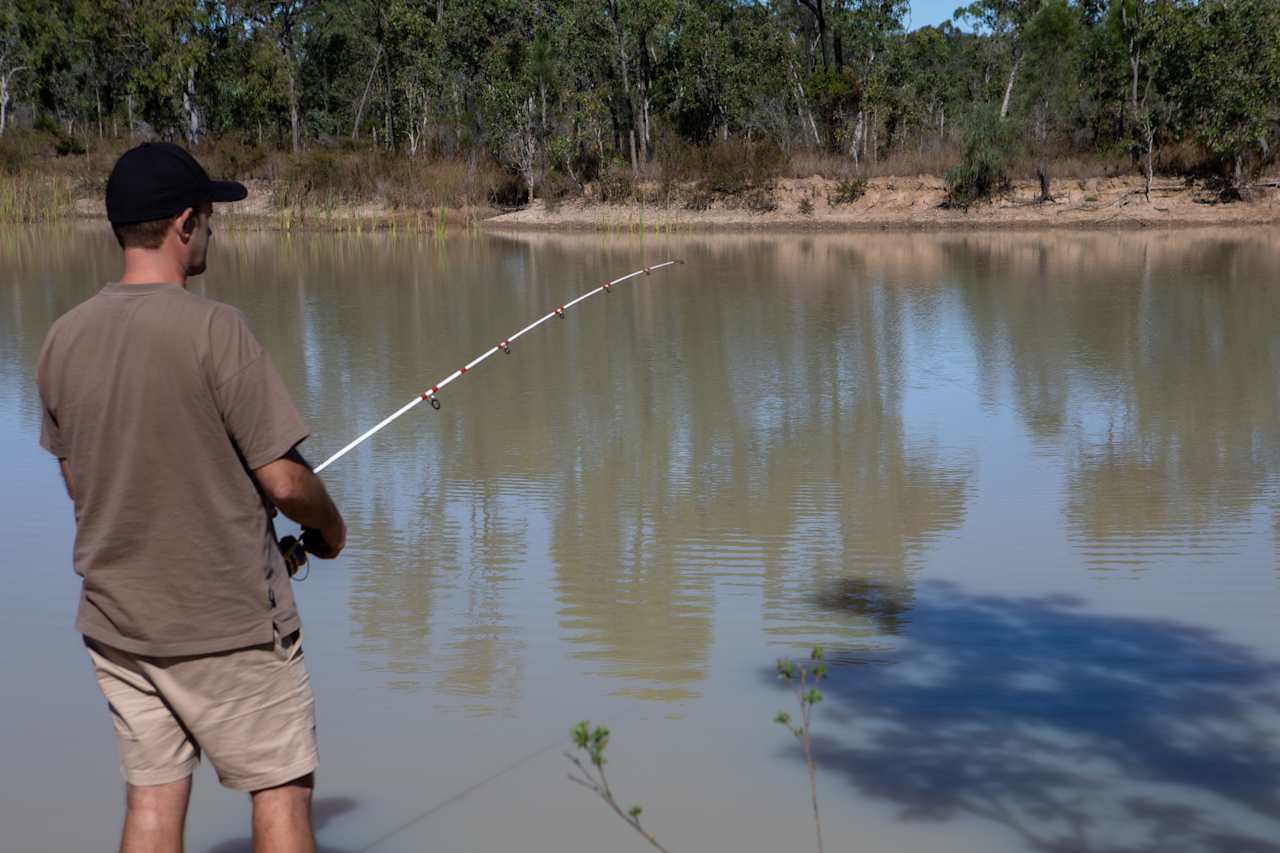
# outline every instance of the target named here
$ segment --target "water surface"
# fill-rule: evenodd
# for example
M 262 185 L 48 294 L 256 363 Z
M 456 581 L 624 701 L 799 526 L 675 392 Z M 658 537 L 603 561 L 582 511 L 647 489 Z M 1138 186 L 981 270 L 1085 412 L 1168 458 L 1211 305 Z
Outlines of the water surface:
M 347 553 L 297 587 L 321 716 L 321 846 L 330 851 L 646 849 L 565 775 L 565 733 L 582 717 L 612 725 L 611 780 L 673 850 L 794 850 L 811 844 L 806 781 L 798 750 L 770 719 L 793 701 L 772 679 L 772 661 L 823 643 L 834 665 L 816 726 L 827 849 L 915 851 L 1280 851 L 1280 331 L 1280 239 L 1266 231 L 1213 232 L 622 238 L 615 236 L 217 236 L 211 268 L 191 289 L 238 305 L 254 323 L 314 430 L 303 450 L 317 461 L 525 322 L 612 276 L 674 256 L 687 265 L 628 283 L 545 326 L 442 393 L 439 413 L 423 405 L 324 474 L 353 530 Z M 104 849 L 117 829 L 120 790 L 107 715 L 71 626 L 78 584 L 69 566 L 71 514 L 52 462 L 38 449 L 34 362 L 49 323 L 115 275 L 118 249 L 97 228 L 0 231 L 0 486 L 6 594 L 0 598 L 1 846 L 18 851 Z M 187 848 L 202 853 L 246 851 L 247 807 L 200 770 Z

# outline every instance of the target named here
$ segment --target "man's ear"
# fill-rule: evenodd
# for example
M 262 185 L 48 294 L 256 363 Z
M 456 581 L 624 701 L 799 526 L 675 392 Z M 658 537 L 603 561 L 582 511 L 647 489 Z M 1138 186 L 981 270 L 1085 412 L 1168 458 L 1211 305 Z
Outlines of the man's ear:
M 197 218 L 193 208 L 188 207 L 180 214 L 176 217 L 175 221 L 180 239 L 185 243 L 190 239 L 194 232 L 197 225 Z

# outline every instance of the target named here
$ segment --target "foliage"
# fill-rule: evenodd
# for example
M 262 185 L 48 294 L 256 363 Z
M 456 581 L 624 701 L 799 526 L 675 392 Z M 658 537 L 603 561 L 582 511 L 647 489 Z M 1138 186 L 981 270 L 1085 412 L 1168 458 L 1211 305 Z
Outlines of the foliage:
M 819 645 L 812 650 L 808 661 L 798 662 L 791 658 L 777 660 L 776 671 L 779 677 L 793 686 L 799 704 L 800 720 L 799 724 L 794 723 L 789 712 L 779 711 L 774 720 L 786 728 L 800 741 L 808 771 L 818 853 L 823 851 L 822 833 L 816 785 L 816 763 L 813 756 L 811 730 L 813 708 L 824 698 L 816 685 L 827 675 L 823 650 Z
M 778 204 L 774 193 L 766 188 L 759 188 L 749 192 L 746 197 L 747 208 L 752 212 L 762 214 L 778 210 Z
M 755 143 L 744 140 L 734 140 L 700 148 L 702 166 L 706 187 L 713 192 L 735 194 L 768 187 L 781 170 L 784 160 L 781 150 L 772 143 Z
M 801 199 L 798 206 L 798 212 L 804 216 L 812 216 L 815 208 L 813 202 L 810 198 L 806 197 Z
M 686 209 L 693 211 L 704 211 L 710 209 L 714 199 L 711 193 L 702 189 L 695 189 L 688 198 L 685 205 Z
M 1218 171 L 1225 184 L 1225 198 L 1238 197 L 1247 192 L 1248 183 L 1274 144 L 1280 110 L 1280 6 L 1270 0 L 1178 0 L 1161 9 L 1155 42 L 1158 51 L 1168 58 L 1164 81 L 1180 108 L 1182 124 L 1220 164 Z
M 843 179 L 838 182 L 834 191 L 828 197 L 828 203 L 834 206 L 854 203 L 863 197 L 867 189 L 868 183 L 867 179 L 859 177 Z
M 634 805 L 625 810 L 618 803 L 608 781 L 605 765 L 605 751 L 608 745 L 610 732 L 607 727 L 600 726 L 592 727 L 589 721 L 582 721 L 571 730 L 571 738 L 576 749 L 586 754 L 588 760 L 586 764 L 575 754 L 565 753 L 566 757 L 577 771 L 569 774 L 570 780 L 586 788 L 599 797 L 617 816 L 638 833 L 652 846 L 663 853 L 668 852 L 658 841 L 655 835 L 644 828 L 641 823 L 643 808 L 639 805 Z
M 833 174 L 880 174 L 879 164 L 914 160 L 936 170 L 960 148 L 966 152 L 956 174 L 954 201 L 964 205 L 995 190 L 1012 154 L 1083 160 L 1128 154 L 1131 168 L 1150 173 L 1159 162 L 1214 174 L 1240 191 L 1271 161 L 1280 139 L 1280 5 L 1273 0 L 976 0 L 958 9 L 953 23 L 907 31 L 908 0 L 756 0 L 630 0 L 623 2 L 470 0 L 5 0 L 0 15 L 0 135 L 44 126 L 50 153 L 94 152 L 107 139 L 163 138 L 227 149 L 226 164 L 240 175 L 277 171 L 292 183 L 285 195 L 364 197 L 373 178 L 391 169 L 379 157 L 504 166 L 523 191 L 509 193 L 507 180 L 478 181 L 468 191 L 526 200 L 553 170 L 608 201 L 634 198 L 634 177 L 661 175 L 664 199 L 678 198 L 693 183 L 718 196 L 749 194 L 768 187 L 785 159 L 824 156 L 850 164 Z M 1022 153 L 993 144 L 975 146 L 970 112 L 981 103 L 1026 141 Z M 362 178 L 340 145 L 351 144 L 371 164 Z M 304 172 L 327 163 L 345 173 L 336 183 Z M 304 157 L 317 150 L 329 153 L 297 165 L 276 155 Z
M 607 166 L 598 178 L 597 185 L 598 200 L 609 203 L 621 203 L 634 199 L 635 189 L 634 179 L 628 166 L 620 162 L 615 161 Z
M 965 208 L 1008 190 L 1009 184 L 1008 170 L 1015 141 L 1011 126 L 1001 120 L 994 108 L 978 108 L 971 119 L 964 154 L 960 163 L 948 170 L 945 177 L 948 193 L 947 206 Z

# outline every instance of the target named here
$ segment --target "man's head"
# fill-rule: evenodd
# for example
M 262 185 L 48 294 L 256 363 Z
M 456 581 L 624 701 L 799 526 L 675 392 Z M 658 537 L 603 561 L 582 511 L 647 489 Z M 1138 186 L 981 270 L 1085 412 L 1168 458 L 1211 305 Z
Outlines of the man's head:
M 151 143 L 129 149 L 117 162 L 108 181 L 106 196 L 107 211 L 118 241 L 126 253 L 126 264 L 130 255 L 145 254 L 180 268 L 186 276 L 198 275 L 205 270 L 213 202 L 235 201 L 245 198 L 248 190 L 238 182 L 212 181 L 196 160 L 182 148 L 168 143 Z

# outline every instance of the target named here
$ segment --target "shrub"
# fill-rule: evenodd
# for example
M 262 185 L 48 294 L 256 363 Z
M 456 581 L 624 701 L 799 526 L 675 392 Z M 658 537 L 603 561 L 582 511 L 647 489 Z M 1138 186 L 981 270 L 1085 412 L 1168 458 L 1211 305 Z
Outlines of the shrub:
M 711 191 L 728 194 L 736 194 L 768 186 L 780 173 L 785 163 L 785 154 L 774 144 L 769 142 L 759 143 L 742 140 L 732 140 L 709 145 L 703 152 L 703 172 L 707 186 Z
M 633 199 L 635 192 L 635 182 L 629 166 L 619 161 L 614 161 L 603 170 L 596 182 L 599 200 L 608 203 L 620 203 Z
M 860 177 L 843 179 L 838 182 L 834 192 L 828 196 L 828 202 L 834 206 L 853 203 L 860 199 L 865 194 L 868 183 L 866 179 Z
M 488 196 L 490 203 L 499 208 L 517 208 L 523 206 L 528 200 L 527 190 L 521 177 L 513 172 L 503 170 L 501 175 L 489 189 Z
M 984 108 L 977 111 L 970 122 L 964 154 L 960 163 L 949 169 L 945 177 L 948 193 L 946 206 L 964 208 L 1007 191 L 1010 184 L 1008 173 L 1014 143 L 1010 123 L 1001 120 L 994 109 Z
M 198 155 L 211 174 L 221 179 L 230 179 L 241 180 L 256 177 L 263 177 L 262 171 L 268 163 L 270 153 L 267 148 L 257 145 L 246 145 L 239 142 L 223 140 L 202 147 Z
M 807 197 L 800 200 L 798 211 L 801 215 L 810 216 L 814 214 L 814 205 L 811 199 Z
M 538 188 L 538 193 L 548 210 L 555 210 L 561 202 L 573 195 L 576 190 L 576 186 L 570 177 L 562 171 L 553 168 L 546 171 Z
M 772 190 L 765 188 L 759 188 L 749 192 L 746 197 L 746 204 L 749 210 L 754 213 L 765 213 L 774 211 L 778 209 L 778 204 Z
M 0 137 L 0 173 L 11 175 L 16 175 L 28 164 L 31 158 L 30 151 L 10 137 Z
M 316 148 L 291 157 L 277 186 L 275 199 L 276 207 L 304 206 L 316 202 L 325 204 L 361 202 L 372 199 L 378 190 L 377 171 L 378 159 L 367 155 L 341 154 L 330 150 Z
M 685 204 L 686 209 L 694 211 L 704 211 L 710 209 L 713 199 L 712 194 L 707 190 L 700 188 L 695 188 L 690 195 Z

